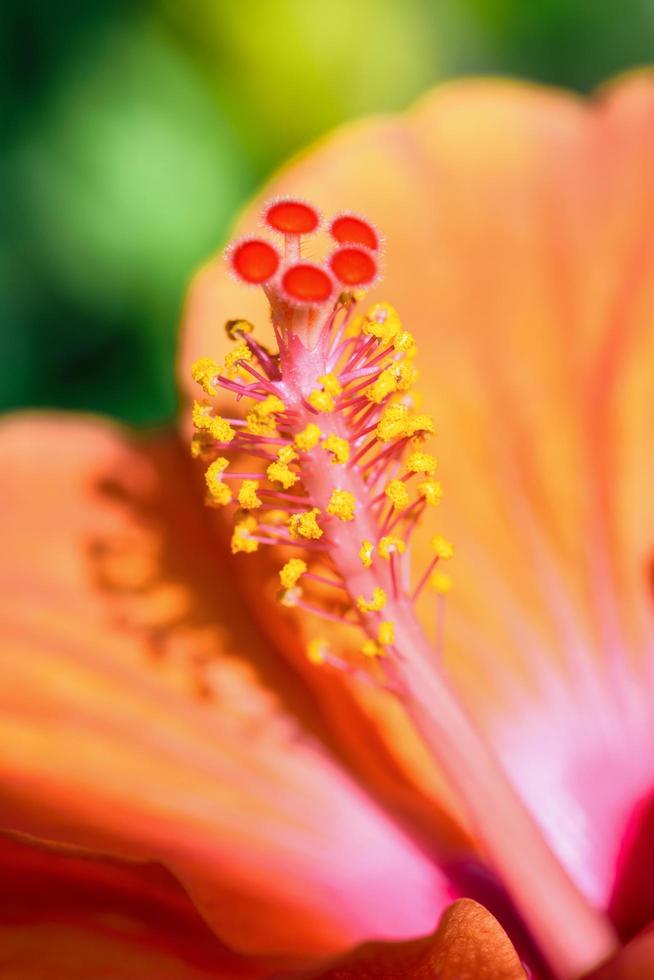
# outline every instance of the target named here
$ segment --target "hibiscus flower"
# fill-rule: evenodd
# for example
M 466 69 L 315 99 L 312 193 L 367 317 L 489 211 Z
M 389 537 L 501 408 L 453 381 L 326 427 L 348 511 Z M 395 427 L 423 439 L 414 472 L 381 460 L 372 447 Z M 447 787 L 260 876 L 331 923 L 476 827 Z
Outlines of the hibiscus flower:
M 654 79 L 645 72 L 624 80 L 589 104 L 533 87 L 490 81 L 444 85 L 403 117 L 365 121 L 336 134 L 284 171 L 240 220 L 236 247 L 208 263 L 192 284 L 182 329 L 180 433 L 138 436 L 100 419 L 29 414 L 5 420 L 0 439 L 6 502 L 3 510 L 2 777 L 2 965 L 11 977 L 262 977 L 322 974 L 334 977 L 578 977 L 610 958 L 600 977 L 654 977 L 653 934 L 641 931 L 654 916 L 651 794 L 654 783 L 651 590 L 654 364 Z M 270 313 L 279 327 L 286 305 L 303 310 L 276 337 L 301 336 L 307 350 L 328 330 L 347 358 L 307 392 L 320 443 L 277 403 Z M 368 414 L 378 442 L 379 500 L 367 501 L 386 542 L 356 538 L 357 570 L 350 560 L 360 496 L 348 481 L 335 482 L 311 519 L 301 500 L 321 498 L 301 454 L 321 450 L 323 481 L 361 464 L 365 424 L 344 446 L 328 419 Z M 320 239 L 302 258 L 287 225 L 283 254 L 260 236 L 256 223 L 270 194 L 316 202 L 329 217 L 337 247 L 324 267 Z M 431 646 L 418 661 L 407 650 L 408 619 L 383 615 L 407 591 L 408 531 L 417 578 L 408 589 Z M 270 464 L 273 503 L 283 517 L 261 529 L 255 515 Z M 248 384 L 260 408 L 248 422 L 233 398 Z M 249 438 L 258 470 L 237 470 L 237 450 Z M 243 509 L 229 538 L 223 508 L 206 507 L 206 489 L 212 503 Z M 192 418 L 206 475 L 187 453 Z M 405 401 L 417 367 L 422 404 Z M 392 402 L 411 415 L 409 421 L 382 415 Z M 303 356 L 296 344 L 286 372 Z

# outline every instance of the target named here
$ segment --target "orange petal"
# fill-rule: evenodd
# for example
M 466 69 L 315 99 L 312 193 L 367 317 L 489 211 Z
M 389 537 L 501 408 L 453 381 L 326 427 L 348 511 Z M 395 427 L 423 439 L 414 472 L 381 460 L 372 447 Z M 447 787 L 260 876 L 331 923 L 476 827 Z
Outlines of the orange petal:
M 508 937 L 498 922 L 484 907 L 469 899 L 461 899 L 452 904 L 443 914 L 437 930 L 432 937 L 411 943 L 391 945 L 370 945 L 354 953 L 339 965 L 320 976 L 320 980 L 396 980 L 401 977 L 405 980 L 526 980 L 526 974 Z
M 436 870 L 415 843 L 336 765 L 307 721 L 313 716 L 306 693 L 261 641 L 233 587 L 231 567 L 211 529 L 199 495 L 184 470 L 186 455 L 171 437 L 145 443 L 99 421 L 33 415 L 5 420 L 0 431 L 0 467 L 3 477 L 0 577 L 4 594 L 0 667 L 0 776 L 3 825 L 39 838 L 141 861 L 160 861 L 178 877 L 213 928 L 228 944 L 245 951 L 306 955 L 337 951 L 371 936 L 401 938 L 428 932 L 448 895 Z
M 284 171 L 262 196 L 290 193 L 316 201 L 328 214 L 350 207 L 369 216 L 387 236 L 386 279 L 370 296 L 391 300 L 417 337 L 426 408 L 435 412 L 445 501 L 425 525 L 422 552 L 435 529 L 456 541 L 455 591 L 448 601 L 446 645 L 449 671 L 496 745 L 511 775 L 543 824 L 550 842 L 592 901 L 605 904 L 612 887 L 621 838 L 634 804 L 654 782 L 652 692 L 651 560 L 654 553 L 654 455 L 651 451 L 654 413 L 654 179 L 654 76 L 644 71 L 628 77 L 589 102 L 530 85 L 488 80 L 447 84 L 430 94 L 405 116 L 371 120 L 344 129 Z M 220 357 L 225 343 L 221 321 L 240 316 L 262 325 L 267 321 L 264 298 L 231 282 L 219 258 L 199 273 L 189 296 L 181 350 L 182 383 L 189 391 L 188 364 L 202 354 Z M 398 725 L 393 731 L 399 766 L 412 771 L 413 743 Z M 253 226 L 258 203 L 240 221 L 237 234 Z M 435 789 L 423 762 L 416 778 L 427 791 Z M 426 622 L 434 617 L 430 603 L 424 603 Z
M 133 980 L 137 977 L 195 980 L 222 978 L 253 980 L 270 974 L 270 964 L 259 964 L 236 956 L 224 948 L 204 923 L 180 887 L 161 868 L 59 854 L 15 840 L 0 838 L 0 963 L 2 976 L 8 980 L 88 980 L 92 977 L 109 977 L 113 980 Z

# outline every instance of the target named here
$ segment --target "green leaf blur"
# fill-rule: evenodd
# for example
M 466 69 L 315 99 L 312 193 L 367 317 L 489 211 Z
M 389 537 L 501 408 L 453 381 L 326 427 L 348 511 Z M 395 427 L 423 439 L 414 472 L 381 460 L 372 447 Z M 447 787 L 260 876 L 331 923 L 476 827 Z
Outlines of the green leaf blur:
M 175 409 L 173 366 L 176 327 L 187 281 L 204 257 L 221 245 L 235 212 L 272 169 L 330 128 L 365 113 L 400 109 L 437 80 L 463 73 L 511 74 L 586 91 L 613 73 L 651 60 L 654 54 L 654 7 L 649 0 L 626 0 L 621 6 L 602 0 L 333 0 L 327 3 L 314 0 L 153 0 L 149 2 L 97 0 L 44 4 L 35 0 L 6 0 L 4 8 L 2 95 L 0 286 L 0 408 L 51 406 L 102 412 L 137 423 L 157 423 L 171 418 Z

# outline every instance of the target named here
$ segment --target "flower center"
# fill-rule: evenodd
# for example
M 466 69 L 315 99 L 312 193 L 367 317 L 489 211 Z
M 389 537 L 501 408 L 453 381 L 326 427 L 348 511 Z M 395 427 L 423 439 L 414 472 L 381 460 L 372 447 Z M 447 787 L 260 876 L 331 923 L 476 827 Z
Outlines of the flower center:
M 358 638 L 358 651 L 350 656 L 317 639 L 306 652 L 313 663 L 360 673 L 370 664 L 399 699 L 459 797 L 490 866 L 502 880 L 558 977 L 575 977 L 610 953 L 614 939 L 604 919 L 587 905 L 555 859 L 485 743 L 459 703 L 415 614 L 415 600 L 427 586 L 435 591 L 440 612 L 452 582 L 442 567 L 455 553 L 452 544 L 441 534 L 432 539 L 432 561 L 413 576 L 408 547 L 425 508 L 439 504 L 443 489 L 434 476 L 438 464 L 424 443 L 435 432 L 432 417 L 416 410 L 414 394 L 416 343 L 391 305 L 381 302 L 360 313 L 361 291 L 373 284 L 379 275 L 379 233 L 365 218 L 349 213 L 336 216 L 327 227 L 334 247 L 322 263 L 302 260 L 302 237 L 320 229 L 319 212 L 303 201 L 278 200 L 265 207 L 264 222 L 283 239 L 283 251 L 262 236 L 235 241 L 226 254 L 233 271 L 244 283 L 261 285 L 268 297 L 278 351 L 272 354 L 256 341 L 251 323 L 230 320 L 226 328 L 236 343 L 222 367 L 208 357 L 195 362 L 191 371 L 207 397 L 194 405 L 194 454 L 210 462 L 205 476 L 211 505 L 236 509 L 231 550 L 248 554 L 270 545 L 287 554 L 279 570 L 281 603 L 322 619 L 348 623 Z M 245 417 L 222 418 L 212 403 L 221 388 L 246 401 Z
M 245 323 L 230 323 L 230 333 L 239 341 L 222 368 L 204 357 L 193 366 L 193 375 L 210 397 L 220 385 L 250 400 L 245 420 L 216 417 L 209 404 L 196 404 L 194 418 L 202 447 L 208 434 L 216 447 L 243 461 L 246 470 L 231 468 L 224 455 L 213 460 L 206 474 L 211 503 L 218 506 L 239 505 L 231 547 L 236 552 L 251 552 L 268 543 L 293 548 L 303 557 L 290 559 L 280 571 L 282 602 L 330 619 L 329 594 L 323 587 L 319 604 L 306 597 L 312 583 L 331 584 L 339 602 L 339 617 L 365 633 L 361 656 L 381 658 L 396 651 L 395 634 L 400 624 L 413 617 L 412 604 L 428 583 L 443 597 L 450 587 L 450 577 L 435 566 L 453 556 L 453 546 L 440 535 L 433 540 L 434 559 L 411 587 L 407 545 L 425 507 L 439 504 L 443 490 L 434 476 L 437 460 L 422 448 L 422 441 L 434 432 L 433 419 L 413 409 L 415 342 L 390 304 L 378 303 L 361 315 L 352 286 L 359 290 L 378 277 L 378 234 L 366 220 L 353 214 L 340 215 L 329 225 L 335 247 L 322 265 L 300 259 L 300 232 L 318 229 L 318 213 L 303 202 L 281 201 L 268 206 L 265 220 L 285 239 L 285 262 L 272 244 L 257 237 L 239 241 L 228 252 L 233 271 L 249 283 L 263 284 L 270 301 L 279 350 L 274 357 L 261 350 Z M 323 644 L 325 659 L 348 666 Z

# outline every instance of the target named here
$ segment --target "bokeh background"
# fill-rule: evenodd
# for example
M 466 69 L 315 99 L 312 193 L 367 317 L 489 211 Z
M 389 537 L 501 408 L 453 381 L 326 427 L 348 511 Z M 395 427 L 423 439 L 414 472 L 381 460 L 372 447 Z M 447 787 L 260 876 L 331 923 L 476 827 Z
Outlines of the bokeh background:
M 283 160 L 336 125 L 362 114 L 400 109 L 438 80 L 462 74 L 510 74 L 586 92 L 616 72 L 654 60 L 654 0 L 365 0 L 4 0 L 1 60 L 0 233 L 0 410 L 22 406 L 53 406 L 103 412 L 139 424 L 160 423 L 172 417 L 176 406 L 172 366 L 177 322 L 186 282 L 203 258 L 222 244 L 231 220 L 243 202 Z

